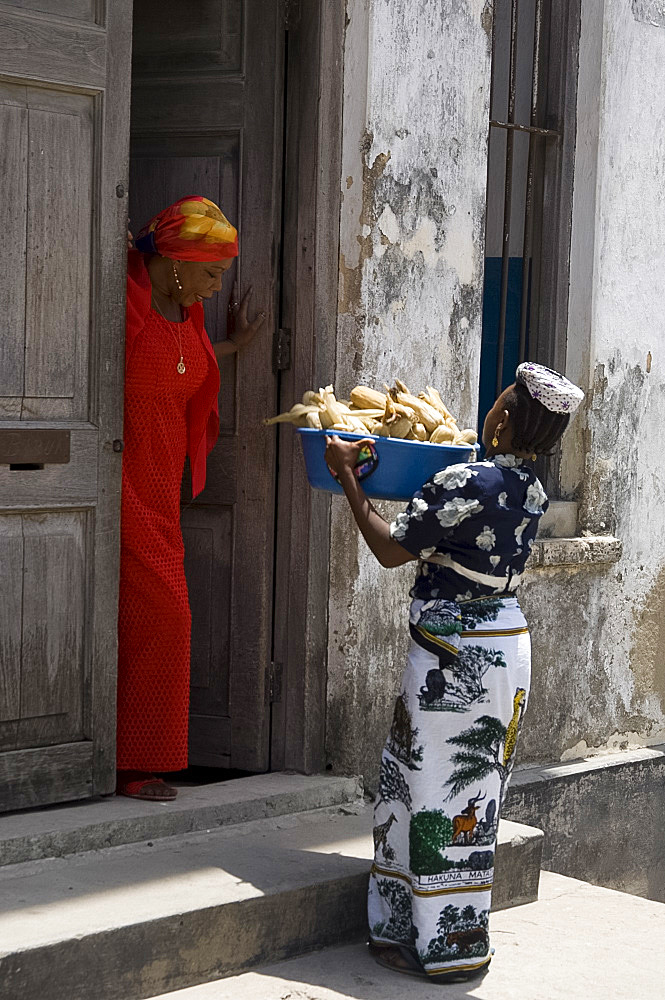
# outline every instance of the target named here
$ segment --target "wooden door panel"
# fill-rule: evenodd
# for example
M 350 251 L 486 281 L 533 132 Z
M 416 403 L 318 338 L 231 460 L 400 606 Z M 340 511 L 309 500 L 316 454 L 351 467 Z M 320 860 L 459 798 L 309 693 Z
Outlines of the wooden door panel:
M 230 217 L 238 208 L 238 168 L 240 137 L 238 125 L 230 126 L 230 116 L 226 121 L 227 131 L 222 135 L 153 136 L 149 138 L 137 136 L 132 143 L 131 181 L 133 198 L 140 199 L 141 208 L 151 216 L 165 206 L 157 201 L 160 195 L 171 196 L 173 200 L 182 197 L 183 188 L 192 193 L 196 192 L 201 184 L 227 200 L 226 209 Z M 147 176 L 153 176 L 159 183 L 158 190 L 146 181 Z
M 68 418 L 85 419 L 88 411 L 88 330 L 90 322 L 90 289 L 92 198 L 91 184 L 93 154 L 92 133 L 94 108 L 92 98 L 77 94 L 6 84 L 0 87 L 0 109 L 3 113 L 5 149 L 14 150 L 7 155 L 9 194 L 16 209 L 10 224 L 17 243 L 6 243 L 2 252 L 11 280 L 0 291 L 0 309 L 12 319 L 3 338 L 2 416 L 25 419 Z
M 96 22 L 96 15 L 97 5 L 96 0 L 2 0 L 3 6 L 14 7 L 27 12 L 53 14 L 63 17 L 85 21 L 92 23 Z
M 184 509 L 182 516 L 183 536 L 186 548 L 185 570 L 187 575 L 192 614 L 191 707 L 193 712 L 203 715 L 229 715 L 228 676 L 217 667 L 229 660 L 229 635 L 230 619 L 228 601 L 220 600 L 220 596 L 232 593 L 231 546 L 233 531 L 233 512 L 231 507 L 217 507 L 213 510 L 199 507 Z
M 71 450 L 70 461 L 65 464 L 46 464 L 40 469 L 10 468 L 10 464 L 0 464 L 0 510 L 13 508 L 36 509 L 47 507 L 95 506 L 98 494 L 98 467 L 96 461 L 99 449 L 99 436 L 97 427 L 66 425 L 70 434 Z M 37 430 L 55 426 L 42 420 L 34 423 L 25 421 L 13 434 L 15 445 L 15 464 L 26 460 L 21 454 L 21 429 Z M 0 436 L 13 428 L 10 421 L 0 420 Z M 56 423 L 55 428 L 62 427 L 62 423 Z
M 25 410 L 36 420 L 41 416 L 39 401 L 42 397 L 62 400 L 57 416 L 84 419 L 88 409 L 88 338 L 84 335 L 89 325 L 90 303 L 90 243 L 92 212 L 91 192 L 92 144 L 92 110 L 89 97 L 78 115 L 72 114 L 71 101 L 52 111 L 30 109 L 28 116 L 29 144 L 26 269 Z
M 0 733 L 3 723 L 18 719 L 20 711 L 20 670 L 16 669 L 16 664 L 21 664 L 23 546 L 22 520 L 20 516 L 0 517 L 0 594 Z
M 186 568 L 193 616 L 190 763 L 263 771 L 268 765 L 268 686 L 271 646 L 275 439 L 261 424 L 276 403 L 276 380 L 272 367 L 272 309 L 275 296 L 276 239 L 279 230 L 282 109 L 281 105 L 283 29 L 281 3 L 264 4 L 258 0 L 200 0 L 196 3 L 149 0 L 134 9 L 134 74 L 132 101 L 132 152 L 130 201 L 132 225 L 137 228 L 165 205 L 188 194 L 201 194 L 217 202 L 239 230 L 240 258 L 225 280 L 223 292 L 206 304 L 206 328 L 213 342 L 226 336 L 227 308 L 233 280 L 237 276 L 242 294 L 252 283 L 257 305 L 269 312 L 269 333 L 240 356 L 231 356 L 221 364 L 220 437 L 209 458 L 206 488 L 193 504 L 186 476 L 182 494 Z
M 78 742 L 47 747 L 13 751 L 0 754 L 0 804 L 3 809 L 16 809 L 19 802 L 21 809 L 40 806 L 47 802 L 56 802 L 89 797 L 95 791 L 91 776 L 94 764 L 93 745 L 89 742 Z
M 101 93 L 107 81 L 107 33 L 101 31 L 95 26 L 60 21 L 60 10 L 55 17 L 43 17 L 39 11 L 12 12 L 0 9 L 0 63 L 3 75 L 87 87 Z M 119 17 L 127 16 L 128 6 L 127 0 L 111 0 L 116 7 L 112 20 L 116 26 Z
M 23 395 L 24 375 L 24 342 L 22 334 L 25 323 L 25 250 L 26 245 L 28 112 L 25 106 L 9 103 L 5 95 L 6 88 L 0 83 L 0 175 L 7 204 L 13 205 L 13 211 L 6 213 L 5 232 L 0 243 L 0 272 L 5 277 L 0 284 L 0 315 L 12 318 L 0 335 L 0 397 L 11 397 L 17 401 L 6 409 L 8 416 L 20 415 L 20 403 L 17 398 Z
M 198 505 L 234 505 L 238 499 L 238 437 L 227 430 L 221 433 L 215 448 L 208 461 L 206 485 L 196 501 Z M 191 501 L 191 488 L 189 477 L 185 476 L 183 481 L 182 500 L 188 505 Z M 234 382 L 233 391 L 234 395 L 236 387 Z M 231 371 L 233 372 L 234 366 L 230 365 Z M 220 394 L 224 391 L 222 387 Z
M 226 82 L 221 74 L 218 79 L 203 89 L 198 81 L 190 79 L 153 81 L 140 81 L 134 88 L 135 96 L 141 95 L 139 104 L 134 97 L 132 108 L 132 128 L 164 133 L 170 131 L 177 134 L 179 122 L 186 123 L 187 132 L 193 134 L 209 131 L 212 136 L 217 131 L 228 127 L 228 123 L 241 123 L 243 119 L 246 91 L 242 83 L 234 79 Z
M 8 664 L 12 665 L 3 685 L 6 692 L 0 724 L 0 743 L 3 749 L 15 749 L 49 745 L 83 738 L 82 694 L 88 670 L 84 654 L 84 623 L 89 559 L 86 563 L 86 514 L 82 512 L 0 515 L 0 535 L 3 551 L 7 558 L 0 583 L 0 605 L 13 609 L 14 621 L 8 632 Z
M 228 73 L 241 71 L 243 44 L 243 0 L 226 0 L 222 3 L 198 0 L 196 4 L 196 16 L 192 17 L 192 4 L 176 0 L 141 0 L 141 26 L 150 25 L 149 30 L 142 34 L 140 48 L 135 49 L 134 70 L 139 73 L 161 72 L 166 62 L 171 72 L 200 74 L 203 65 L 208 73 L 215 69 Z
M 0 0 L 0 132 L 0 208 L 3 236 L 0 246 L 0 313 L 3 317 L 0 357 L 0 811 L 109 791 L 114 787 L 114 739 L 120 472 L 122 424 L 126 203 L 129 102 L 128 79 L 131 38 L 131 0 L 36 0 L 10 3 Z
M 21 671 L 21 718 L 29 719 L 50 715 L 70 715 L 80 721 L 81 698 L 81 680 L 84 676 L 83 649 L 83 631 L 86 565 L 85 552 L 85 514 L 78 512 L 23 515 L 23 660 L 31 668 Z
M 238 753 L 232 740 L 232 724 L 229 716 L 207 715 L 194 714 L 190 716 L 189 745 L 190 760 L 194 761 L 199 766 L 219 768 L 233 766 L 234 758 Z

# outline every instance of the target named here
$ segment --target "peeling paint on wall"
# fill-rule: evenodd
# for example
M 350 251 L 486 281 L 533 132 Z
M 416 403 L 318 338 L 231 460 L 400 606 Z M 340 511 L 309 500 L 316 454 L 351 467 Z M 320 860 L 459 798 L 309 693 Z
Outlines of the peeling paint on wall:
M 665 742 L 665 727 L 658 729 L 651 727 L 646 731 L 625 731 L 612 733 L 603 745 L 595 746 L 589 746 L 585 740 L 581 740 L 561 754 L 561 762 L 607 756 L 642 748 L 649 745 L 659 746 Z
M 580 532 L 617 535 L 624 553 L 616 564 L 531 569 L 520 597 L 533 632 L 533 686 L 519 754 L 521 762 L 548 762 L 661 742 L 665 735 L 665 464 L 660 460 L 665 414 L 665 368 L 660 364 L 665 260 L 665 34 L 636 23 L 654 16 L 654 6 L 618 0 L 593 0 L 583 4 L 576 182 L 573 225 L 568 371 L 589 389 L 587 402 L 568 435 L 563 458 L 563 497 L 577 501 Z M 345 390 L 361 380 L 378 386 L 397 375 L 413 387 L 435 383 L 465 424 L 475 421 L 480 340 L 491 4 L 476 0 L 444 5 L 390 0 L 349 0 L 345 66 L 340 279 L 336 383 Z M 408 639 L 403 625 L 412 570 L 383 571 L 370 556 L 343 502 L 333 501 L 332 522 L 328 715 L 328 751 L 335 770 L 363 772 L 372 783 L 402 670 Z
M 636 21 L 643 22 L 658 27 L 665 27 L 665 0 L 632 0 L 632 7 L 633 15 Z
M 348 0 L 345 56 L 338 342 L 335 381 L 342 393 L 361 381 L 379 387 L 398 376 L 415 390 L 434 383 L 465 426 L 475 423 L 480 350 L 491 21 L 491 6 L 483 0 L 467 0 L 454 4 L 400 0 Z M 328 752 L 334 769 L 375 773 L 396 690 L 404 667 L 408 636 L 406 621 L 413 567 L 391 572 L 379 568 L 358 534 L 343 502 L 333 502 L 332 521 L 328 715 Z M 392 517 L 400 506 L 387 505 Z
M 487 0 L 483 9 L 481 16 L 481 24 L 491 43 L 493 24 L 493 9 L 491 1 Z

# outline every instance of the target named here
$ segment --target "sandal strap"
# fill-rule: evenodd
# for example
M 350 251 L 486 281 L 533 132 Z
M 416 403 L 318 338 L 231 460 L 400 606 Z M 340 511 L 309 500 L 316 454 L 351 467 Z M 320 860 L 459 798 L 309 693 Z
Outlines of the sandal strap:
M 404 962 L 406 962 L 412 971 L 421 973 L 423 975 L 427 975 L 426 971 L 421 962 L 411 950 L 405 946 L 401 945 L 395 945 L 396 948 Z
M 160 784 L 167 787 L 163 779 L 152 776 L 144 779 L 130 781 L 122 785 L 122 789 L 126 794 L 133 795 L 138 795 L 147 785 L 154 784 Z

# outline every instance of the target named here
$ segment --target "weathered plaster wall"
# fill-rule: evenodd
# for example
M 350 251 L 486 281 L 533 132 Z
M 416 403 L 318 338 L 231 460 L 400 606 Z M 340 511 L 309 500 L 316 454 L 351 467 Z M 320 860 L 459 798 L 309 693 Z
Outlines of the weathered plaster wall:
M 616 534 L 623 543 L 623 557 L 615 564 L 533 569 L 520 595 L 533 630 L 533 690 L 519 756 L 522 762 L 558 761 L 665 741 L 665 464 L 659 459 L 665 418 L 665 293 L 662 289 L 665 256 L 665 29 L 638 18 L 631 0 L 582 0 L 582 12 L 567 371 L 589 390 L 588 402 L 567 436 L 562 467 L 562 496 L 579 501 L 579 529 L 594 534 Z M 479 2 L 409 4 L 401 0 L 349 0 L 345 71 L 343 171 L 337 382 L 343 388 L 364 380 L 377 385 L 397 374 L 407 382 L 437 382 L 465 422 L 474 420 L 478 369 L 489 58 L 489 5 Z M 372 784 L 403 663 L 406 641 L 404 618 L 411 570 L 383 572 L 368 554 L 342 501 L 334 500 L 332 514 L 328 719 L 328 756 L 334 770 L 363 772 Z
M 534 571 L 520 596 L 533 625 L 534 687 L 521 750 L 521 760 L 568 760 L 588 753 L 663 742 L 665 733 L 665 467 L 660 459 L 665 412 L 665 295 L 662 284 L 665 257 L 665 29 L 637 20 L 629 0 L 583 0 L 578 101 L 578 126 L 571 261 L 568 371 L 590 388 L 587 406 L 567 438 L 563 469 L 564 489 L 580 498 L 580 528 L 595 533 L 613 533 L 623 541 L 623 558 L 613 566 Z
M 345 52 L 342 193 L 338 344 L 335 380 L 341 394 L 361 381 L 379 387 L 396 376 L 419 389 L 429 382 L 437 386 L 466 424 L 475 422 L 480 342 L 491 12 L 486 0 L 418 0 L 348 0 Z M 328 694 L 328 755 L 335 771 L 375 772 L 405 655 L 409 581 L 414 571 L 382 571 L 359 538 L 344 502 L 332 501 L 330 623 Z

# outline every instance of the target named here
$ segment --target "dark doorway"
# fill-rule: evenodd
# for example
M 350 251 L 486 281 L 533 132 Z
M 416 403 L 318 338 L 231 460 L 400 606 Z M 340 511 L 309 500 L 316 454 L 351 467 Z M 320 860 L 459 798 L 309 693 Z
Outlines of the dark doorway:
M 273 366 L 272 335 L 275 325 L 281 203 L 284 20 L 281 4 L 247 0 L 143 0 L 134 7 L 130 190 L 131 226 L 138 227 L 164 206 L 188 194 L 200 194 L 216 202 L 239 230 L 240 259 L 225 280 L 223 291 L 206 308 L 206 328 L 213 342 L 226 336 L 227 307 L 234 278 L 238 280 L 241 295 L 252 284 L 255 303 L 269 311 L 268 333 L 240 356 L 232 355 L 221 367 L 220 438 L 209 458 L 207 486 L 192 503 L 186 474 L 182 497 L 182 523 L 193 623 L 190 728 L 190 764 L 259 772 L 269 769 L 269 686 L 272 628 L 275 485 L 275 437 L 261 422 L 277 404 L 277 381 Z

